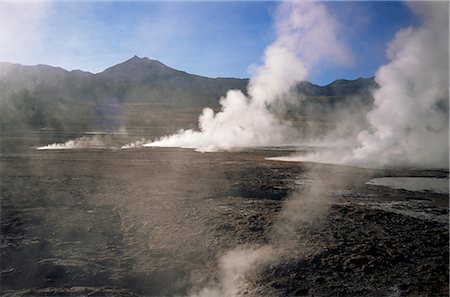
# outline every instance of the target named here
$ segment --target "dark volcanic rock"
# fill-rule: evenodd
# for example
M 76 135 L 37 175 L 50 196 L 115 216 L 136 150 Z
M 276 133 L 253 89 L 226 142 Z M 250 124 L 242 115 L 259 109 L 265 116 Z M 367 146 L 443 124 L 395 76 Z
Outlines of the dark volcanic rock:
M 283 220 L 281 213 L 291 199 L 308 198 L 308 188 L 315 183 L 328 199 L 327 209 L 312 221 L 302 220 L 290 227 L 295 231 L 279 261 L 268 264 L 246 278 L 257 292 L 256 296 L 382 296 L 399 294 L 409 296 L 438 296 L 446 294 L 448 287 L 448 223 L 440 219 L 448 214 L 448 201 L 445 195 L 394 190 L 365 184 L 370 178 L 388 175 L 411 176 L 446 176 L 446 172 L 388 171 L 318 164 L 275 162 L 264 159 L 281 153 L 277 151 L 221 152 L 213 154 L 200 154 L 190 150 L 157 148 L 129 150 L 23 151 L 0 155 L 1 199 L 1 295 L 11 296 L 184 296 L 220 278 L 218 263 L 221 256 L 238 247 L 273 245 L 275 249 L 286 242 L 278 242 L 274 232 Z M 315 209 L 305 208 L 298 216 L 311 214 Z
M 275 267 L 271 267 L 262 272 L 259 281 L 273 288 L 278 296 L 303 296 L 307 295 L 330 296 L 386 296 L 392 294 L 396 296 L 447 296 L 448 292 L 448 225 L 419 220 L 401 215 L 354 205 L 337 205 L 332 208 L 327 221 L 318 232 L 322 241 L 327 242 L 327 247 L 312 258 L 298 258 L 294 255 Z

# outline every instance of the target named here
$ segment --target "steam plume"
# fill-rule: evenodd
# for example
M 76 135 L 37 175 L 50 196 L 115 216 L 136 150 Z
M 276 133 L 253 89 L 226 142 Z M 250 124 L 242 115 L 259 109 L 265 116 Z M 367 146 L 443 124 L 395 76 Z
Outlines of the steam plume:
M 226 253 L 219 261 L 219 272 L 220 282 L 211 286 L 205 288 L 200 291 L 189 296 L 191 297 L 233 297 L 240 296 L 247 293 L 251 290 L 246 281 L 246 275 L 257 269 L 262 265 L 266 264 L 274 258 L 273 249 L 269 246 L 266 246 L 254 249 L 237 248 Z
M 265 50 L 264 63 L 255 72 L 249 83 L 247 95 L 238 90 L 231 90 L 220 100 L 221 111 L 215 114 L 211 108 L 205 108 L 199 118 L 199 131 L 183 130 L 174 135 L 163 137 L 145 146 L 162 146 L 195 148 L 200 151 L 210 151 L 243 147 L 256 146 L 283 145 L 292 143 L 292 139 L 298 138 L 298 133 L 285 122 L 276 117 L 271 110 L 271 105 L 280 100 L 299 82 L 306 78 L 309 70 L 320 60 L 325 61 L 343 63 L 349 63 L 350 59 L 345 48 L 336 38 L 336 24 L 324 5 L 313 2 L 285 2 L 281 3 L 276 15 L 276 25 L 277 39 Z
M 449 73 L 448 43 L 449 39 L 448 22 L 448 3 L 416 2 L 409 2 L 409 7 L 422 19 L 423 25 L 417 29 L 409 28 L 399 31 L 389 46 L 387 52 L 391 62 L 378 70 L 376 79 L 381 87 L 374 93 L 375 107 L 368 115 L 368 120 L 375 129 L 371 131 L 364 131 L 357 136 L 362 146 L 354 151 L 350 160 L 373 163 L 377 159 L 381 161 L 379 165 L 392 164 L 408 164 L 416 166 L 424 166 L 441 167 L 448 166 L 448 123 Z
M 400 30 L 388 46 L 387 52 L 390 62 L 386 65 L 380 67 L 376 74 L 376 81 L 380 87 L 374 93 L 374 108 L 369 112 L 367 117 L 372 129 L 361 131 L 358 136 L 359 146 L 355 149 L 341 153 L 334 152 L 315 154 L 302 158 L 289 158 L 289 160 L 304 160 L 335 163 L 344 163 L 371 166 L 404 166 L 448 168 L 449 160 L 448 154 L 449 150 L 449 59 L 448 2 L 407 2 L 408 6 L 421 20 L 421 25 L 416 28 L 411 27 Z
M 121 147 L 120 149 L 125 149 L 138 148 L 143 146 L 144 144 L 148 142 L 145 138 L 142 138 L 142 139 L 134 141 L 134 142 L 129 143 L 122 146 Z
M 247 246 L 239 246 L 227 252 L 219 259 L 218 268 L 218 281 L 189 296 L 194 297 L 228 297 L 251 296 L 260 296 L 259 289 L 264 292 L 264 288 L 252 281 L 264 267 L 277 263 L 284 258 L 305 253 L 318 252 L 311 239 L 307 240 L 302 229 L 319 225 L 328 212 L 331 203 L 329 195 L 330 189 L 330 184 L 320 178 L 321 174 L 313 169 L 301 179 L 308 182 L 299 186 L 300 188 L 287 197 L 283 204 L 282 210 L 278 213 L 271 230 L 267 244 L 255 247 Z M 335 182 L 345 184 L 345 176 L 334 175 Z
M 252 146 L 282 145 L 289 141 L 289 136 L 299 135 L 288 125 L 275 117 L 270 107 L 285 96 L 295 84 L 306 78 L 309 69 L 319 60 L 335 60 L 345 63 L 350 62 L 345 49 L 336 39 L 336 25 L 323 5 L 315 2 L 285 2 L 280 4 L 276 19 L 277 40 L 265 50 L 264 64 L 257 69 L 249 84 L 248 95 L 236 90 L 229 91 L 226 97 L 221 99 L 222 111 L 216 114 L 211 109 L 205 108 L 199 119 L 199 131 L 181 131 L 177 134 L 160 139 L 147 146 L 174 146 L 189 147 L 204 151 Z M 251 294 L 251 288 L 246 287 L 246 276 L 259 266 L 276 260 L 278 251 L 274 249 L 272 243 L 266 246 L 255 248 L 238 248 L 229 252 L 219 260 L 219 283 L 205 288 L 193 296 L 199 297 L 210 296 L 220 296 L 233 297 Z M 280 231 L 291 231 L 285 224 L 299 221 L 292 219 L 292 211 L 296 212 L 295 217 L 310 210 L 304 206 L 311 204 L 299 202 L 304 196 L 299 194 L 292 198 L 287 205 L 289 209 L 277 227 L 273 240 L 278 242 Z M 316 215 L 323 214 L 319 210 Z
M 92 136 L 85 136 L 77 138 L 73 140 L 70 140 L 64 143 L 55 143 L 44 146 L 38 147 L 37 150 L 56 150 L 73 149 L 77 149 L 100 148 L 107 148 L 103 138 L 99 135 L 94 135 Z

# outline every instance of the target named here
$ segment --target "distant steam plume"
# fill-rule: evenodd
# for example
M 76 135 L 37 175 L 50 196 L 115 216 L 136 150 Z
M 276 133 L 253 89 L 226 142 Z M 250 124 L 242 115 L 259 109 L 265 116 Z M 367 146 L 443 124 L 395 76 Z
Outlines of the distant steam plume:
M 305 79 L 309 70 L 319 61 L 337 62 L 345 64 L 351 62 L 346 50 L 336 37 L 336 24 L 324 5 L 314 2 L 306 1 L 302 2 L 284 2 L 280 4 L 276 16 L 277 39 L 265 50 L 263 66 L 258 67 L 250 80 L 247 95 L 238 90 L 231 90 L 220 100 L 221 111 L 215 114 L 211 108 L 205 108 L 199 118 L 199 131 L 189 130 L 182 130 L 174 135 L 163 137 L 145 146 L 162 146 L 195 148 L 200 151 L 212 151 L 220 149 L 228 149 L 253 146 L 268 146 L 289 144 L 298 139 L 298 132 L 291 128 L 288 123 L 276 117 L 271 111 L 271 106 L 281 99 L 299 82 Z
M 37 150 L 53 150 L 76 149 L 99 149 L 110 148 L 105 143 L 105 139 L 99 135 L 94 135 L 92 136 L 85 136 L 77 138 L 73 140 L 70 140 L 64 143 L 55 143 L 44 146 L 38 147 Z
M 148 142 L 145 138 L 142 138 L 142 139 L 134 141 L 135 142 L 128 143 L 122 146 L 121 145 L 121 149 L 126 149 L 139 148 L 143 146 L 144 144 Z
M 302 160 L 322 162 L 355 164 L 366 166 L 404 166 L 448 168 L 449 162 L 449 54 L 449 18 L 447 2 L 407 2 L 408 6 L 421 19 L 421 24 L 418 28 L 410 27 L 400 30 L 388 46 L 387 53 L 390 60 L 389 64 L 380 67 L 376 74 L 376 80 L 380 87 L 374 93 L 374 107 L 368 114 L 367 118 L 372 128 L 359 133 L 358 138 L 359 146 L 351 151 L 322 153 L 310 155 L 302 158 L 291 157 L 284 160 Z

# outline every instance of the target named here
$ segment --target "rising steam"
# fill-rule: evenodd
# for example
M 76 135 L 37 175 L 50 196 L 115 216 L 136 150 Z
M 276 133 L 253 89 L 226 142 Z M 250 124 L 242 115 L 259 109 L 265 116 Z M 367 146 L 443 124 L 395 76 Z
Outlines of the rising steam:
M 448 3 L 410 2 L 409 6 L 422 20 L 422 26 L 418 28 L 409 28 L 399 31 L 389 46 L 387 52 L 391 62 L 377 71 L 376 79 L 381 87 L 374 93 L 375 107 L 368 115 L 368 120 L 375 129 L 372 131 L 364 131 L 357 136 L 362 146 L 354 151 L 350 161 L 377 163 L 381 165 L 409 164 L 416 166 L 448 167 L 448 149 L 449 141 L 448 126 L 449 72 L 448 43 L 449 39 L 448 22 Z
M 409 7 L 421 19 L 421 25 L 417 28 L 410 27 L 400 30 L 388 46 L 387 53 L 390 63 L 379 68 L 376 74 L 376 81 L 380 86 L 373 94 L 375 100 L 374 108 L 366 115 L 372 129 L 361 131 L 357 138 L 360 145 L 351 151 L 319 153 L 310 155 L 306 157 L 289 157 L 280 159 L 291 161 L 309 161 L 335 163 L 343 163 L 367 166 L 404 166 L 448 168 L 449 160 L 448 154 L 449 150 L 449 59 L 448 2 L 408 2 Z
M 104 138 L 99 135 L 95 135 L 91 136 L 85 136 L 81 137 L 62 143 L 55 143 L 44 146 L 38 147 L 37 150 L 54 150 L 77 149 L 101 149 L 108 148 L 107 144 L 105 144 Z
M 247 246 L 239 246 L 227 252 L 219 259 L 218 268 L 218 281 L 209 285 L 197 292 L 193 292 L 189 297 L 228 297 L 251 296 L 260 296 L 258 289 L 266 290 L 252 281 L 261 269 L 269 265 L 278 263 L 293 253 L 298 255 L 317 252 L 317 247 L 311 245 L 311 239 L 307 240 L 302 232 L 303 228 L 312 227 L 320 224 L 328 212 L 330 205 L 330 186 L 327 182 L 322 180 L 315 170 L 311 170 L 303 178 L 307 183 L 300 186 L 298 190 L 289 195 L 283 204 L 283 208 L 277 215 L 270 232 L 267 244 L 255 247 Z M 337 175 L 335 181 L 345 185 L 345 177 Z
M 205 109 L 199 120 L 200 131 L 186 130 L 151 143 L 147 146 L 174 146 L 189 147 L 204 151 L 252 146 L 282 145 L 289 141 L 289 136 L 298 135 L 289 125 L 277 119 L 271 111 L 270 106 L 280 100 L 290 89 L 307 76 L 308 71 L 319 59 L 326 60 L 334 59 L 346 63 L 349 59 L 343 46 L 337 41 L 334 22 L 323 5 L 315 2 L 285 2 L 280 5 L 277 16 L 277 40 L 265 50 L 264 65 L 257 69 L 249 84 L 248 96 L 239 91 L 232 90 L 221 100 L 222 110 L 216 114 L 210 109 Z M 311 187 L 306 191 L 293 194 L 287 201 L 274 230 L 270 243 L 265 246 L 254 248 L 245 248 L 239 247 L 230 251 L 219 260 L 219 281 L 191 295 L 195 297 L 232 297 L 253 295 L 247 277 L 260 267 L 278 259 L 278 253 L 287 247 L 280 243 L 289 242 L 295 231 L 290 225 L 314 221 L 326 212 L 327 207 L 321 195 L 317 195 L 316 187 Z
M 409 3 L 410 7 L 423 21 L 422 27 L 405 29 L 398 32 L 388 49 L 390 63 L 377 70 L 376 81 L 381 87 L 374 92 L 374 109 L 367 115 L 371 129 L 360 132 L 357 137 L 360 147 L 340 152 L 314 154 L 307 159 L 322 162 L 356 163 L 381 166 L 390 165 L 406 165 L 443 167 L 448 165 L 448 3 Z M 290 28 L 283 35 L 279 33 L 277 41 L 267 49 L 264 64 L 250 81 L 248 97 L 237 91 L 232 91 L 221 101 L 222 111 L 216 115 L 207 108 L 200 119 L 200 132 L 182 131 L 176 135 L 163 138 L 151 144 L 194 147 L 201 149 L 212 149 L 251 145 L 267 145 L 283 141 L 282 134 L 267 134 L 271 132 L 279 132 L 287 126 L 277 121 L 268 108 L 270 104 L 277 100 L 299 80 L 304 79 L 315 59 L 328 56 L 332 53 L 308 53 L 309 46 L 318 46 L 315 42 L 307 43 L 307 47 L 299 52 L 292 50 L 297 48 L 287 40 L 299 45 L 295 29 L 311 26 L 328 27 L 320 23 L 323 18 L 316 19 L 311 16 L 326 13 L 324 7 L 314 3 L 286 4 L 279 10 L 285 13 L 288 6 L 294 6 L 287 15 L 286 21 L 277 21 L 278 27 Z M 256 265 L 274 260 L 277 254 L 287 247 L 279 246 L 279 242 L 289 242 L 298 225 L 314 222 L 325 214 L 328 206 L 324 186 L 322 182 L 318 187 L 313 187 L 308 191 L 298 193 L 286 201 L 273 230 L 273 238 L 264 251 L 270 251 L 261 255 L 261 249 L 238 249 L 227 254 L 220 261 L 220 282 L 214 286 L 205 288 L 194 296 L 237 296 L 252 295 L 245 286 L 245 276 Z M 254 114 L 258 115 L 256 123 L 264 125 L 252 126 Z M 315 34 L 313 29 L 301 37 L 306 38 Z M 267 116 L 268 122 L 258 117 Z M 275 137 L 271 142 L 267 137 Z
M 273 260 L 275 256 L 274 251 L 270 246 L 264 246 L 262 247 L 253 249 L 251 248 L 237 248 L 226 253 L 219 261 L 219 282 L 206 287 L 196 293 L 191 294 L 190 297 L 237 297 L 251 292 L 251 288 L 245 278 L 252 272 L 256 271 L 257 269 Z
M 276 15 L 276 40 L 265 50 L 264 61 L 263 65 L 257 68 L 249 83 L 247 95 L 238 90 L 230 90 L 220 101 L 222 111 L 215 113 L 211 108 L 205 108 L 199 118 L 199 131 L 189 130 L 182 130 L 174 135 L 163 137 L 145 146 L 159 146 L 195 148 L 200 151 L 211 151 L 244 147 L 284 145 L 297 141 L 299 134 L 286 122 L 276 117 L 271 110 L 271 106 L 282 99 L 299 82 L 307 78 L 308 72 L 319 60 L 347 64 L 350 60 L 345 47 L 336 38 L 336 24 L 324 5 L 313 2 L 285 2 L 281 3 Z
M 142 138 L 142 139 L 134 141 L 135 142 L 128 143 L 120 147 L 122 148 L 119 149 L 126 149 L 139 148 L 141 147 L 148 142 L 145 138 Z

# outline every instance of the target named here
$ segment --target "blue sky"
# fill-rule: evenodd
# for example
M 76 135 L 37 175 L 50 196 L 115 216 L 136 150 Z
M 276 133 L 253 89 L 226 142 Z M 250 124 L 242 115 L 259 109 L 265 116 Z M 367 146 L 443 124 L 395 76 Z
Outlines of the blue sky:
M 58 2 L 2 2 L 1 60 L 29 65 L 46 64 L 62 67 L 69 70 L 80 69 L 96 73 L 136 55 L 158 60 L 171 67 L 199 75 L 214 77 L 248 77 L 250 68 L 261 63 L 264 50 L 275 38 L 273 19 L 277 2 L 240 1 L 184 2 L 128 2 L 87 1 L 79 2 L 62 1 Z M 311 72 L 308 80 L 317 84 L 327 84 L 338 78 L 351 79 L 372 76 L 378 67 L 386 62 L 385 52 L 387 44 L 398 30 L 414 24 L 416 20 L 407 7 L 402 2 L 324 2 L 340 25 L 340 38 L 349 46 L 353 60 L 353 66 L 320 65 Z

